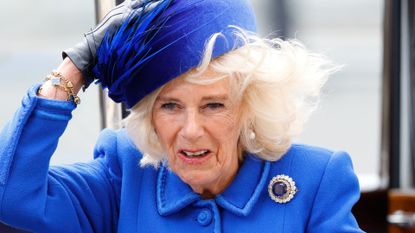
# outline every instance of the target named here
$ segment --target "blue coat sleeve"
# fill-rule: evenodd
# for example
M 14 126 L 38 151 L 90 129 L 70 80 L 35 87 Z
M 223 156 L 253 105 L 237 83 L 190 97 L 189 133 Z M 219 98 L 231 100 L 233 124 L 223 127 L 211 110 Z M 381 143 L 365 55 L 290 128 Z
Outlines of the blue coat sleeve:
M 358 200 L 360 196 L 360 190 L 357 178 L 353 170 L 351 159 L 347 153 L 343 152 L 339 152 L 334 154 L 330 159 L 323 174 L 318 191 L 315 197 L 307 230 L 308 233 L 352 233 L 363 232 L 358 226 L 357 222 L 352 214 L 351 209 Z
M 71 102 L 42 99 L 35 96 L 38 86 L 31 89 L 22 101 L 22 105 L 16 113 L 13 119 L 5 126 L 0 135 L 0 221 L 12 226 L 33 232 L 66 232 L 70 233 L 85 232 L 115 232 L 117 207 L 114 188 L 110 174 L 107 169 L 109 165 L 105 156 L 97 156 L 98 158 L 87 164 L 77 164 L 66 167 L 49 167 L 49 161 L 57 146 L 59 138 L 64 131 L 71 116 L 71 112 L 76 106 Z

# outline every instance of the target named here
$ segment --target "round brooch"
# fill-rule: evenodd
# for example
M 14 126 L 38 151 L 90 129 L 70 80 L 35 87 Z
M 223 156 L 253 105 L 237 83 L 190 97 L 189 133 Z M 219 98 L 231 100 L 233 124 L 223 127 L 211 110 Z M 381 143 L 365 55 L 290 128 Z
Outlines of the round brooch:
M 294 195 L 298 192 L 297 186 L 296 188 L 295 183 L 292 178 L 286 175 L 278 175 L 274 177 L 273 177 L 268 186 L 268 191 L 271 198 L 273 200 L 278 203 L 286 203 L 293 199 Z

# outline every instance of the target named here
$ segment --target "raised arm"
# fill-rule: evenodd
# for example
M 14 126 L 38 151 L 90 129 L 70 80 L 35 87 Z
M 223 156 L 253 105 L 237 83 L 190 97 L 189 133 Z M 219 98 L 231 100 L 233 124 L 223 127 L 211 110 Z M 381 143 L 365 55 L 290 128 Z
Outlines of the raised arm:
M 103 157 L 89 163 L 50 169 L 49 162 L 57 146 L 59 138 L 63 133 L 71 116 L 71 112 L 76 107 L 74 103 L 66 100 L 67 96 L 66 92 L 46 82 L 43 86 L 41 97 L 37 96 L 38 85 L 30 89 L 14 117 L 4 128 L 0 134 L 0 221 L 12 226 L 35 232 L 112 232 L 116 226 L 117 206 L 114 187 L 108 174 L 109 165 L 107 158 Z M 69 59 L 66 59 L 58 69 L 66 78 L 72 80 L 77 91 L 82 84 L 79 70 L 73 65 Z
M 34 232 L 115 232 L 117 225 L 118 206 L 115 187 L 108 171 L 112 165 L 107 157 L 97 155 L 98 159 L 86 164 L 77 164 L 73 166 L 50 168 L 49 163 L 51 157 L 54 153 L 59 140 L 72 116 L 71 112 L 77 107 L 73 100 L 67 96 L 76 96 L 83 85 L 88 85 L 92 80 L 91 71 L 95 61 L 95 52 L 108 28 L 114 30 L 135 8 L 139 13 L 142 0 L 127 0 L 121 5 L 113 9 L 94 30 L 86 34 L 83 40 L 74 47 L 64 51 L 64 60 L 51 77 L 54 81 L 50 80 L 35 86 L 29 90 L 11 121 L 6 124 L 0 134 L 0 220 L 6 224 Z M 71 88 L 70 92 L 61 85 Z

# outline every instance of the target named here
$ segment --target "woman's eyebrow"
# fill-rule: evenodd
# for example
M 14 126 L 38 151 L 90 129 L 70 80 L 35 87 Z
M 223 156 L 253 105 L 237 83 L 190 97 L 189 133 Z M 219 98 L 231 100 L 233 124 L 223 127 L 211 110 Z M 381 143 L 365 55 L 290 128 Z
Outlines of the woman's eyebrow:
M 156 101 L 160 101 L 167 102 L 171 101 L 174 102 L 180 102 L 180 100 L 176 98 L 172 97 L 170 97 L 158 96 L 156 99 Z
M 224 101 L 230 98 L 227 96 L 229 95 L 225 94 L 223 95 L 214 95 L 206 96 L 202 97 L 202 101 Z M 179 102 L 181 101 L 177 98 L 165 96 L 158 96 L 156 99 L 156 101 L 161 101 L 166 102 L 171 101 L 175 102 Z
M 204 101 L 224 101 L 230 98 L 227 96 L 229 95 L 225 94 L 223 95 L 218 95 L 206 96 L 201 99 Z

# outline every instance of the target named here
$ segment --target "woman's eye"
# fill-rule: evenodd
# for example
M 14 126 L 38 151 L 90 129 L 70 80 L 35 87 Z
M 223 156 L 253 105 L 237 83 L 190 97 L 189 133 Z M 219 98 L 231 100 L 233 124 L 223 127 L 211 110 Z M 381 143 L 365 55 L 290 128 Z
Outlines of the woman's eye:
M 207 104 L 206 104 L 205 108 L 212 109 L 210 110 L 220 109 L 224 107 L 224 104 L 220 103 L 209 103 Z
M 178 106 L 176 103 L 175 103 L 165 103 L 161 105 L 161 108 L 167 110 L 174 110 L 179 107 Z

